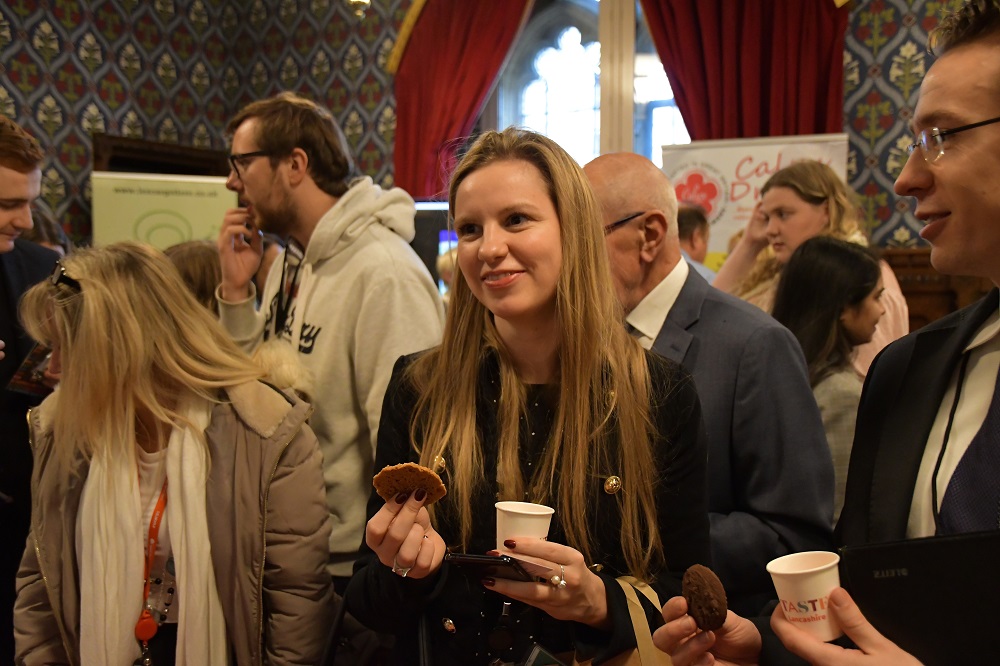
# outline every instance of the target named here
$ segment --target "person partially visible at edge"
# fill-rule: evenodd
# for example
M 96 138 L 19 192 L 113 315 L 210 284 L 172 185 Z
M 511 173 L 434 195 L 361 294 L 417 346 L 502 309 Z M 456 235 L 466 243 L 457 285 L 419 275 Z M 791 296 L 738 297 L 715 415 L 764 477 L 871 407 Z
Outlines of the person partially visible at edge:
M 868 237 L 862 232 L 856 196 L 829 166 L 814 160 L 804 160 L 783 168 L 770 177 L 761 190 L 761 199 L 738 243 L 719 270 L 713 286 L 743 298 L 768 312 L 772 311 L 775 291 L 782 268 L 802 242 L 817 235 L 824 235 L 868 246 Z M 883 301 L 886 311 L 871 341 L 855 349 L 852 363 L 859 376 L 863 379 L 879 350 L 909 332 L 908 308 L 894 273 L 886 261 L 879 261 L 885 290 Z
M 878 259 L 872 251 L 858 244 L 819 235 L 806 241 L 794 252 L 782 271 L 776 292 L 773 317 L 793 333 L 801 345 L 808 365 L 810 385 L 820 411 L 827 440 L 833 460 L 836 479 L 834 509 L 834 520 L 838 518 L 843 505 L 846 480 L 862 383 L 851 364 L 852 352 L 855 347 L 870 341 L 885 310 L 881 301 L 884 291 Z
M 519 662 L 536 641 L 551 652 L 602 663 L 637 646 L 625 590 L 614 578 L 627 575 L 646 582 L 663 598 L 677 593 L 686 567 L 710 560 L 705 492 L 706 451 L 695 384 L 679 365 L 645 351 L 626 333 L 611 282 L 598 204 L 579 166 L 560 146 L 537 133 L 512 128 L 480 136 L 455 170 L 450 186 L 450 211 L 458 238 L 458 267 L 441 346 L 398 361 L 384 403 L 375 467 L 412 461 L 440 470 L 449 493 L 428 511 L 423 490 L 384 501 L 374 491 L 369 501 L 366 540 L 346 596 L 349 610 L 365 624 L 396 635 L 395 664 L 416 664 L 422 649 L 434 664 L 481 664 Z M 467 576 L 444 560 L 445 551 L 485 553 L 497 547 L 494 503 L 499 499 L 544 503 L 555 509 L 547 541 L 511 539 L 504 544 L 520 557 L 537 560 L 557 573 L 547 582 L 521 582 Z M 639 594 L 650 629 L 660 623 L 659 609 Z
M 805 360 L 794 335 L 757 307 L 711 287 L 680 255 L 675 189 L 661 169 L 644 156 L 624 152 L 601 155 L 583 167 L 600 204 L 602 232 L 610 261 L 613 285 L 626 316 L 624 322 L 640 345 L 682 365 L 692 376 L 698 390 L 708 444 L 708 504 L 713 567 L 725 587 L 730 608 L 756 614 L 774 595 L 774 587 L 764 567 L 771 559 L 797 551 L 832 549 L 834 477 L 820 414 L 810 390 Z
M 33 210 L 33 226 L 22 233 L 21 237 L 25 240 L 31 241 L 56 252 L 59 256 L 64 257 L 74 249 L 74 245 L 58 221 L 51 215 L 39 210 Z
M 836 533 L 840 543 L 847 546 L 997 529 L 1000 501 L 995 456 L 1000 406 L 997 384 L 1000 367 L 1000 289 L 994 288 L 984 298 L 889 345 L 873 363 L 861 398 L 843 508 Z M 931 264 L 943 274 L 986 278 L 1000 287 L 1000 190 L 993 184 L 1000 180 L 1000 0 L 968 0 L 942 20 L 930 36 L 930 48 L 939 56 L 924 77 L 910 127 L 915 142 L 894 186 L 896 193 L 916 200 L 915 216 L 925 225 L 919 235 L 931 245 Z M 671 654 L 675 666 L 698 664 L 785 664 L 790 652 L 810 662 L 826 666 L 917 665 L 918 660 L 888 639 L 866 619 L 848 593 L 839 587 L 830 594 L 830 610 L 858 649 L 820 642 L 786 620 L 778 606 L 766 625 L 731 614 L 717 632 L 696 632 L 683 598 L 670 599 L 662 611 L 666 624 L 653 636 L 657 646 Z M 996 655 L 981 650 L 995 643 L 989 635 L 975 645 L 941 634 L 953 652 L 952 664 L 990 662 Z M 953 609 L 927 608 L 927 613 L 953 613 Z M 981 572 L 984 578 L 997 575 L 993 569 Z
M 353 164 L 344 135 L 327 109 L 292 93 L 284 93 L 247 105 L 230 122 L 232 168 L 226 186 L 238 194 L 240 207 L 227 211 L 218 240 L 223 276 L 217 292 L 222 324 L 247 351 L 276 337 L 290 343 L 312 375 L 314 414 L 309 418 L 323 452 L 328 507 L 332 517 L 329 570 L 339 591 L 345 589 L 363 534 L 382 401 L 395 358 L 439 343 L 444 312 L 436 286 L 423 263 L 408 244 L 414 238 L 414 203 L 410 196 L 398 188 L 384 190 L 367 177 L 352 179 Z M 253 281 L 263 253 L 262 231 L 286 239 L 289 246 L 270 272 L 258 312 Z
M 27 410 L 41 399 L 8 389 L 9 383 L 34 346 L 34 342 L 21 325 L 17 313 L 17 305 L 25 290 L 49 276 L 58 257 L 55 252 L 23 239 L 23 235 L 33 228 L 33 205 L 41 193 L 41 169 L 44 153 L 36 140 L 14 121 L 0 115 L 0 441 L 0 523 L 4 530 L 4 538 L 0 542 L 0 663 L 7 663 L 13 658 L 14 648 L 12 609 L 14 604 L 15 578 L 29 529 L 31 509 L 30 483 L 32 464 L 26 419 Z
M 223 331 L 214 316 L 191 296 L 166 256 L 149 246 L 127 242 L 76 251 L 61 261 L 52 279 L 35 285 L 24 295 L 19 312 L 31 336 L 53 349 L 51 363 L 63 375 L 59 387 L 29 415 L 34 457 L 31 530 L 18 575 L 14 622 L 17 664 L 130 664 L 148 656 L 154 664 L 226 664 L 231 657 L 239 665 L 319 663 L 333 616 L 332 583 L 325 569 L 330 525 L 324 499 L 321 453 L 306 420 L 310 406 L 257 380 L 263 374 Z
M 705 265 L 705 260 L 707 256 L 711 230 L 705 211 L 700 206 L 681 203 L 678 207 L 677 217 L 678 239 L 682 256 L 703 278 L 710 283 L 715 279 L 716 273 Z

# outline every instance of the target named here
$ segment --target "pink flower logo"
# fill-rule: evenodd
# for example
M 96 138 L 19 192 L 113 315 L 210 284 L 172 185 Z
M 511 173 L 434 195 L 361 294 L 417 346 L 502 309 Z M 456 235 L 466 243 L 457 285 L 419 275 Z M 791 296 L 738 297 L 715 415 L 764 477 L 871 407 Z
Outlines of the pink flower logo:
M 720 195 L 720 189 L 717 183 L 706 178 L 706 174 L 698 169 L 689 173 L 686 178 L 675 185 L 677 200 L 703 207 L 707 215 L 711 216 L 716 201 Z

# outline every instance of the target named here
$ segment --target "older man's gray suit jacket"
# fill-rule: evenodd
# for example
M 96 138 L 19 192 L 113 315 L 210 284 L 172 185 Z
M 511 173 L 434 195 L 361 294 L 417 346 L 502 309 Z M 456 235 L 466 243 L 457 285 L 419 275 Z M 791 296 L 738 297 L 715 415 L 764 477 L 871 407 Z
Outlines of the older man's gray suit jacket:
M 653 350 L 681 364 L 693 375 L 701 402 L 708 443 L 708 480 L 713 562 L 734 607 L 749 613 L 754 604 L 773 596 L 772 582 L 764 567 L 770 559 L 792 552 L 832 548 L 834 475 L 820 414 L 810 388 L 805 361 L 797 339 L 784 327 L 757 307 L 711 287 L 700 275 L 691 270 L 653 345 Z

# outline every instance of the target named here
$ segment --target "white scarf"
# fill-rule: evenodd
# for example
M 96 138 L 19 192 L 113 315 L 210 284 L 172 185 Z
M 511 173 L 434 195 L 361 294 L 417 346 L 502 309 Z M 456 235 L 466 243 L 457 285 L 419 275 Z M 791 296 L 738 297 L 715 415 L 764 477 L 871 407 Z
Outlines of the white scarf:
M 134 636 L 135 624 L 143 607 L 144 531 L 136 471 L 126 459 L 112 459 L 105 453 L 95 454 L 81 495 L 78 548 L 81 600 L 80 657 L 83 665 L 129 666 L 140 656 L 140 647 Z M 174 427 L 167 446 L 168 503 L 166 508 L 178 585 L 178 629 L 176 665 L 228 664 L 229 654 L 225 621 L 216 585 L 208 533 L 206 501 L 206 486 L 209 460 L 199 434 L 209 425 L 212 404 L 197 397 L 182 402 L 179 412 L 198 428 Z

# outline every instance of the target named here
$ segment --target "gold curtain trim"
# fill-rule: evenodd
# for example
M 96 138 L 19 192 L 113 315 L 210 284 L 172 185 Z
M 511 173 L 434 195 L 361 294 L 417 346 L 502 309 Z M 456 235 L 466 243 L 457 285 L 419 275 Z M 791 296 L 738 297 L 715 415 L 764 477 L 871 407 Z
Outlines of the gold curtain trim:
M 396 41 L 386 64 L 386 71 L 390 74 L 396 74 L 407 46 L 410 37 L 417 21 L 427 1 L 428 0 L 414 0 L 407 13 L 400 27 Z
M 850 1 L 851 0 L 834 0 L 834 5 L 838 8 L 842 7 Z

